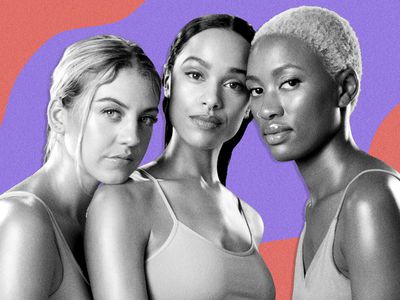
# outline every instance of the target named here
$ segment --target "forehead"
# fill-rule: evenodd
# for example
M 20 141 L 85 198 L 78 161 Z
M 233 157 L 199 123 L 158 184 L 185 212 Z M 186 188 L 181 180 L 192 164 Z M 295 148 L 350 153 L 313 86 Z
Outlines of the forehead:
M 294 37 L 273 35 L 261 38 L 253 47 L 249 59 L 248 73 L 256 72 L 262 69 L 274 69 L 286 65 L 295 65 L 301 67 L 304 71 L 314 72 L 318 69 L 326 70 L 321 59 L 304 41 Z
M 114 98 L 127 104 L 134 105 L 158 104 L 158 96 L 154 90 L 151 78 L 142 75 L 135 68 L 122 68 L 111 82 L 101 85 L 97 90 L 95 94 L 94 100 L 104 98 Z
M 213 29 L 215 28 L 205 30 L 197 34 L 190 38 L 176 59 L 176 64 L 180 64 L 187 58 L 191 56 L 199 57 L 206 61 L 218 63 L 222 65 L 226 65 L 244 68 L 246 68 L 250 45 L 241 35 L 228 29 Z

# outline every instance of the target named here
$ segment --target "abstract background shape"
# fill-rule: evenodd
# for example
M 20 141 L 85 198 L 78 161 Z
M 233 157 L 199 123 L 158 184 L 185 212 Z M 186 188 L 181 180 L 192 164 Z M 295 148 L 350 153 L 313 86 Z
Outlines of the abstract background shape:
M 42 1 L 40 6 L 34 6 L 32 1 L 24 0 L 14 4 L 7 0 L 0 4 L 1 30 L 6 42 L 0 46 L 0 57 L 3 69 L 0 79 L 0 111 L 4 112 L 5 103 L 8 102 L 0 132 L 0 194 L 41 167 L 46 126 L 45 113 L 48 100 L 51 73 L 60 58 L 65 47 L 78 40 L 94 35 L 103 33 L 120 35 L 139 43 L 154 62 L 159 72 L 164 64 L 170 43 L 183 25 L 191 19 L 208 13 L 227 13 L 237 15 L 247 20 L 257 28 L 272 16 L 288 8 L 303 5 L 318 5 L 334 10 L 350 21 L 360 40 L 363 59 L 363 75 L 359 102 L 351 119 L 353 134 L 361 149 L 367 150 L 399 169 L 399 123 L 400 115 L 398 86 L 400 86 L 400 45 L 397 41 L 400 30 L 400 3 L 396 0 L 387 0 L 383 6 L 379 1 L 368 0 L 361 3 L 355 0 L 328 2 L 320 0 L 308 1 L 287 0 L 279 1 L 245 0 L 209 0 L 195 1 L 177 0 L 115 1 L 111 2 L 103 0 L 97 1 Z M 255 125 L 251 124 L 242 141 L 234 152 L 228 175 L 228 186 L 239 196 L 258 210 L 264 219 L 265 227 L 264 243 L 260 246 L 260 251 L 271 270 L 277 287 L 277 299 L 290 299 L 294 256 L 298 236 L 304 221 L 303 208 L 308 195 L 294 164 L 274 162 L 259 137 Z M 159 117 L 144 163 L 150 161 L 162 151 L 163 117 Z M 93 27 L 68 30 L 87 26 Z
M 102 0 L 71 0 L 65 1 L 43 0 L 39 1 L 25 0 L 14 1 L 10 0 L 2 0 L 0 3 L 0 35 L 2 38 L 2 43 L 0 43 L 0 65 L 2 69 L 0 76 L 0 126 L 3 118 L 8 98 L 14 81 L 17 75 L 23 66 L 35 51 L 47 40 L 59 32 L 76 28 L 100 25 L 114 22 L 130 15 L 144 0 L 118 0 L 114 1 Z

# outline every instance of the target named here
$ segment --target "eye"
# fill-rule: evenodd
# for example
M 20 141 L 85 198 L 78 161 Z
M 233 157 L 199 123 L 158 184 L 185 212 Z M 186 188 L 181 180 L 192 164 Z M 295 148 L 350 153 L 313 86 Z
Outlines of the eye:
M 230 81 L 232 82 L 228 82 L 224 84 L 224 86 L 234 90 L 237 91 L 242 91 L 244 88 L 244 84 L 240 83 L 242 82 Z
M 301 82 L 299 79 L 292 79 L 288 80 L 282 83 L 280 87 L 281 88 L 288 90 L 291 90 L 297 87 Z
M 257 97 L 261 95 L 262 93 L 263 95 L 263 89 L 259 87 L 255 88 L 250 88 L 249 91 L 251 96 L 253 97 Z
M 190 78 L 194 79 L 195 80 L 199 80 L 203 78 L 203 75 L 199 72 L 193 71 L 188 72 L 184 73 Z
M 117 120 L 121 119 L 122 114 L 119 110 L 115 109 L 106 109 L 101 112 L 106 116 L 106 117 L 112 120 Z
M 142 117 L 141 117 L 140 121 L 146 126 L 151 126 L 157 122 L 159 120 L 155 117 L 153 116 L 144 116 Z

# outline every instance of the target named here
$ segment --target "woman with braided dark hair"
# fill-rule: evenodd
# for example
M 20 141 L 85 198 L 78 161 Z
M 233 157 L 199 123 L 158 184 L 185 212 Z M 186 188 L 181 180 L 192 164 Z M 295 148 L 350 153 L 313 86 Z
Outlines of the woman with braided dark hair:
M 164 111 L 167 119 L 165 150 L 158 159 L 143 167 L 136 172 L 132 181 L 120 186 L 103 186 L 97 191 L 88 214 L 86 237 L 86 247 L 94 299 L 274 299 L 275 291 L 271 276 L 257 249 L 263 234 L 263 223 L 257 212 L 227 189 L 224 184 L 230 156 L 234 147 L 240 139 L 248 123 L 249 107 L 249 96 L 245 83 L 248 54 L 254 33 L 253 28 L 242 19 L 227 15 L 208 15 L 191 21 L 181 31 L 173 43 L 164 70 Z

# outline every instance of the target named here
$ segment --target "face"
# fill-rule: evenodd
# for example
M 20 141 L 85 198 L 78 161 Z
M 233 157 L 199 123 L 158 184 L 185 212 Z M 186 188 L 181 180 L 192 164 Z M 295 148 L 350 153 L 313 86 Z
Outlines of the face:
M 311 51 L 303 41 L 294 38 L 271 36 L 258 41 L 250 55 L 246 85 L 250 91 L 251 107 L 252 112 L 260 128 L 262 136 L 276 159 L 282 161 L 304 159 L 328 143 L 340 129 L 341 118 L 338 103 L 338 89 L 334 79 L 326 71 L 319 57 Z
M 138 166 L 144 155 L 151 137 L 153 124 L 157 121 L 158 105 L 159 98 L 153 90 L 150 79 L 145 78 L 132 68 L 127 68 L 119 71 L 115 79 L 111 82 L 100 86 L 94 96 L 83 135 L 81 153 L 83 175 L 101 182 L 109 184 L 121 183 L 127 180 L 129 176 Z M 79 130 L 77 121 L 78 115 L 71 110 L 69 116 L 70 122 L 65 135 L 67 148 L 70 148 L 70 153 L 74 153 Z M 86 101 L 80 98 L 75 101 Z
M 171 87 L 170 94 L 171 101 L 169 111 L 171 122 L 174 128 L 173 136 L 177 136 L 186 143 L 202 149 L 213 149 L 220 146 L 237 132 L 248 108 L 248 92 L 245 87 L 245 75 L 250 44 L 238 34 L 229 30 L 221 29 L 208 29 L 193 36 L 184 47 L 181 53 L 177 56 L 167 88 Z

